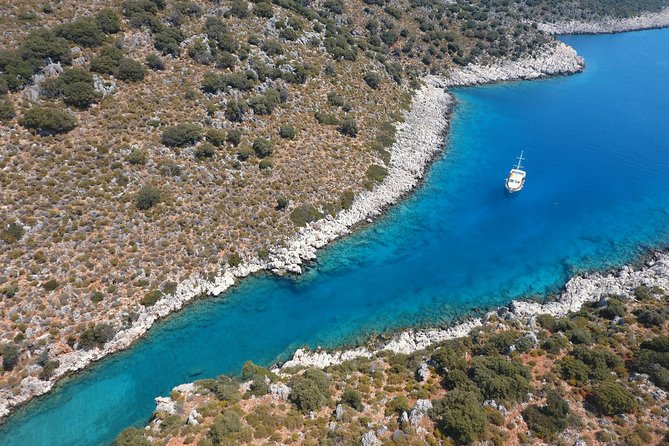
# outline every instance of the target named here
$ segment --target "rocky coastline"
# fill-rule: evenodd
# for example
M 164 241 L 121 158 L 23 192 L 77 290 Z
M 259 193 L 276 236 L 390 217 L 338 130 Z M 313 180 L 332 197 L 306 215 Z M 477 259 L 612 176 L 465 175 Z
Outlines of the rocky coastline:
M 415 92 L 410 110 L 405 113 L 404 122 L 398 125 L 395 144 L 390 148 L 391 158 L 388 177 L 371 191 L 358 195 L 350 208 L 333 217 L 329 216 L 304 227 L 282 248 L 274 249 L 267 260 L 252 259 L 237 267 L 226 269 L 213 279 L 198 275 L 181 282 L 173 294 L 165 296 L 154 305 L 141 310 L 136 321 L 130 327 L 120 331 L 102 348 L 75 351 L 57 355 L 59 366 L 47 382 L 29 375 L 22 380 L 17 395 L 6 389 L 0 390 L 0 420 L 10 414 L 12 409 L 50 391 L 61 378 L 78 371 L 110 354 L 127 348 L 142 337 L 156 321 L 182 308 L 189 302 L 200 296 L 221 294 L 242 278 L 254 273 L 266 270 L 279 274 L 290 273 L 301 274 L 304 262 L 315 260 L 317 250 L 332 241 L 351 232 L 354 227 L 377 217 L 390 205 L 397 202 L 420 183 L 429 164 L 443 149 L 445 136 L 448 132 L 450 112 L 455 102 L 446 89 L 452 87 L 515 80 L 529 79 L 580 72 L 584 68 L 583 60 L 572 48 L 560 42 L 548 44 L 534 55 L 514 61 L 499 60 L 493 63 L 469 66 L 451 71 L 450 77 L 427 76 L 423 78 L 423 86 Z M 407 334 L 406 342 L 422 345 L 428 340 L 437 339 L 446 332 L 455 338 L 467 324 L 444 331 L 424 331 Z M 294 359 L 306 353 L 298 350 Z M 333 353 L 346 356 L 350 353 Z
M 593 273 L 576 276 L 569 280 L 562 291 L 556 299 L 544 302 L 524 301 L 514 300 L 506 307 L 490 312 L 481 318 L 473 318 L 457 325 L 441 329 L 409 330 L 398 333 L 380 347 L 363 346 L 348 350 L 334 351 L 298 349 L 290 360 L 273 370 L 278 373 L 283 369 L 294 367 L 310 367 L 323 368 L 341 363 L 359 357 L 372 357 L 384 351 L 407 354 L 424 349 L 440 342 L 469 335 L 472 330 L 499 318 L 507 320 L 512 319 L 520 321 L 530 328 L 535 326 L 537 316 L 545 314 L 560 318 L 572 312 L 577 312 L 586 303 L 606 300 L 609 295 L 632 296 L 636 287 L 643 286 L 651 288 L 655 286 L 669 290 L 669 252 L 655 252 L 640 268 L 628 266 L 606 273 Z
M 656 13 L 646 13 L 635 17 L 621 18 L 609 18 L 593 21 L 569 21 L 550 23 L 544 23 L 538 24 L 538 28 L 542 31 L 552 35 L 563 34 L 602 34 L 651 29 L 662 28 L 669 26 L 669 7 Z

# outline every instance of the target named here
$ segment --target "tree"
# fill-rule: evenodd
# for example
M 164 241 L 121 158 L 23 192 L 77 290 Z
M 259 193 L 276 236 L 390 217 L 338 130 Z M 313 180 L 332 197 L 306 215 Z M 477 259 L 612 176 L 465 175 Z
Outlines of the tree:
M 236 129 L 229 130 L 226 139 L 226 141 L 235 147 L 239 145 L 241 141 L 241 136 L 242 134 L 240 130 Z
M 435 403 L 433 408 L 430 412 L 430 417 L 437 421 L 437 427 L 445 434 L 451 437 L 460 444 L 470 444 L 480 440 L 483 436 L 485 432 L 487 424 L 487 419 L 486 414 L 481 404 L 480 395 L 472 392 L 468 392 L 456 389 L 448 392 L 445 398 Z
M 79 349 L 88 350 L 96 346 L 101 348 L 106 343 L 113 339 L 116 332 L 112 325 L 105 323 L 100 323 L 88 328 L 82 332 L 79 341 Z
M 136 201 L 136 205 L 138 209 L 143 210 L 147 210 L 155 206 L 160 202 L 162 198 L 162 194 L 160 190 L 146 183 L 139 191 L 137 195 Z
M 18 347 L 14 344 L 4 344 L 0 352 L 2 355 L 2 366 L 5 371 L 9 371 L 13 370 L 18 363 L 19 359 L 19 351 Z
M 549 439 L 569 426 L 569 422 L 568 418 L 571 412 L 567 401 L 555 390 L 551 390 L 547 392 L 546 406 L 540 407 L 531 404 L 522 413 L 523 418 L 531 431 L 532 431 L 539 437 L 545 439 Z
M 120 19 L 117 13 L 113 10 L 109 8 L 105 8 L 98 12 L 95 16 L 95 20 L 100 30 L 106 34 L 115 34 L 121 31 L 121 24 Z
M 271 155 L 274 151 L 274 147 L 272 142 L 266 139 L 262 138 L 257 138 L 253 143 L 253 149 L 256 155 L 260 158 L 264 158 Z
M 19 48 L 19 53 L 23 59 L 29 62 L 35 67 L 42 66 L 48 58 L 55 62 L 61 62 L 68 65 L 71 61 L 70 49 L 67 41 L 63 38 L 56 36 L 53 31 L 42 28 L 30 32 L 30 33 Z
M 27 128 L 36 130 L 39 134 L 48 134 L 67 133 L 76 127 L 76 118 L 67 112 L 58 108 L 36 106 L 26 111 L 18 123 Z
M 167 127 L 163 132 L 161 136 L 161 142 L 168 147 L 184 147 L 193 144 L 201 139 L 202 135 L 202 130 L 198 125 L 190 123 L 181 123 L 175 126 Z
M 128 428 L 121 432 L 114 442 L 114 446 L 153 446 L 153 443 L 146 438 L 142 429 L 132 427 Z
M 588 398 L 591 403 L 602 413 L 606 415 L 618 415 L 624 413 L 628 413 L 634 410 L 637 406 L 636 401 L 633 395 L 619 383 L 614 381 L 607 381 L 594 388 Z
M 128 57 L 121 58 L 121 60 L 116 70 L 115 74 L 119 79 L 133 82 L 143 80 L 146 74 L 145 68 L 142 65 L 142 64 Z
M 85 17 L 69 23 L 63 24 L 55 28 L 56 35 L 64 38 L 74 43 L 87 47 L 92 47 L 99 46 L 106 37 L 95 19 L 87 17 Z
M 227 119 L 233 122 L 242 122 L 247 109 L 246 103 L 232 99 L 227 102 L 226 106 L 225 115 Z
M 331 384 L 331 379 L 322 371 L 315 369 L 307 369 L 305 373 L 291 380 L 291 387 L 290 400 L 301 410 L 305 412 L 318 410 L 326 404 L 330 397 L 330 393 L 329 388 Z
M 150 54 L 146 57 L 145 62 L 148 67 L 154 71 L 162 71 L 165 67 L 164 61 L 157 55 L 157 54 L 154 53 Z

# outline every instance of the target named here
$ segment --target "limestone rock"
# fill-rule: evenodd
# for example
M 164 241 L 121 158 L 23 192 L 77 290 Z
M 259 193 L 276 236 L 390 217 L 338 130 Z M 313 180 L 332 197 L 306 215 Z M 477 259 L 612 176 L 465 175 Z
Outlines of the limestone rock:
M 363 435 L 361 439 L 361 446 L 381 446 L 382 442 L 377 438 L 375 433 L 373 432 L 375 431 L 369 431 Z

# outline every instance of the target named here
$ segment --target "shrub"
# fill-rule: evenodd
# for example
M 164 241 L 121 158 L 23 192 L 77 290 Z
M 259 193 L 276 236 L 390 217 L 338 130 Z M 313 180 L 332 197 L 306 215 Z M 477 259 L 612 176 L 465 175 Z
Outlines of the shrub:
M 274 150 L 274 146 L 272 142 L 266 139 L 262 138 L 256 138 L 253 143 L 253 149 L 256 155 L 260 158 L 264 158 L 270 156 Z
M 385 415 L 389 416 L 393 414 L 400 414 L 403 412 L 407 412 L 411 409 L 407 397 L 403 395 L 399 395 L 386 403 L 385 410 Z
M 147 56 L 145 60 L 146 65 L 152 70 L 155 71 L 160 71 L 164 70 L 165 66 L 164 62 L 157 54 L 153 53 Z
M 27 128 L 36 130 L 39 134 L 48 134 L 67 133 L 76 127 L 77 119 L 65 110 L 49 107 L 36 106 L 26 111 L 18 123 Z
M 92 302 L 97 303 L 101 302 L 104 298 L 104 297 L 103 293 L 99 291 L 96 291 L 92 293 L 90 298 Z
M 310 222 L 317 220 L 323 217 L 323 216 L 314 206 L 305 204 L 297 207 L 291 212 L 290 219 L 295 225 L 300 227 L 305 226 Z
M 84 17 L 69 23 L 61 25 L 55 28 L 55 34 L 84 47 L 92 47 L 99 46 L 105 38 L 104 34 L 96 20 L 92 18 Z
M 95 20 L 100 30 L 106 34 L 115 34 L 121 31 L 121 24 L 120 19 L 117 13 L 113 10 L 109 8 L 105 8 L 98 12 L 95 16 Z
M 493 357 L 477 356 L 472 360 L 468 372 L 469 377 L 475 382 L 486 400 L 491 399 L 498 401 L 524 401 L 531 390 L 529 382 L 530 376 L 530 372 L 529 368 L 520 363 L 509 360 L 503 357 Z
M 50 360 L 46 362 L 46 363 L 42 365 L 42 369 L 39 375 L 39 379 L 45 381 L 51 378 L 56 369 L 59 367 L 60 363 L 58 360 Z
M 14 222 L 5 226 L 0 232 L 0 239 L 9 244 L 19 242 L 24 235 L 25 231 L 22 225 L 18 223 Z
M 579 383 L 585 383 L 589 379 L 590 373 L 590 369 L 586 364 L 579 360 L 569 356 L 566 356 L 565 358 L 558 362 L 560 373 L 563 378 L 572 384 Z
M 236 267 L 240 265 L 241 265 L 242 261 L 243 261 L 240 254 L 236 252 L 233 252 L 228 258 L 227 264 L 231 267 Z
M 523 418 L 527 424 L 529 429 L 535 433 L 538 437 L 545 439 L 551 439 L 556 434 L 564 430 L 569 426 L 569 422 L 568 418 L 570 414 L 569 405 L 556 390 L 552 390 L 547 393 L 546 405 L 542 407 L 531 405 L 526 408 L 522 413 Z
M 262 2 L 257 3 L 254 9 L 254 14 L 259 17 L 268 18 L 273 17 L 274 13 L 271 3 L 264 1 L 260 1 Z
M 346 136 L 352 137 L 356 137 L 358 133 L 357 123 L 354 117 L 349 115 L 344 118 L 339 128 L 340 133 Z
M 651 310 L 645 309 L 636 312 L 636 316 L 639 323 L 640 323 L 646 327 L 662 327 L 668 318 L 667 311 L 664 309 L 653 309 Z
M 260 115 L 270 115 L 279 104 L 279 95 L 278 90 L 274 89 L 268 89 L 264 94 L 255 96 L 250 98 L 248 104 L 253 110 L 255 114 Z
M 55 35 L 53 31 L 42 28 L 30 32 L 18 50 L 22 58 L 30 63 L 35 67 L 39 67 L 45 63 L 48 58 L 55 62 L 61 62 L 65 64 L 69 64 L 71 60 L 70 48 L 66 40 Z
M 163 132 L 161 136 L 161 142 L 168 147 L 182 147 L 191 145 L 200 140 L 202 136 L 202 130 L 198 125 L 190 123 L 181 123 L 175 126 L 167 127 Z
M 49 279 L 49 280 L 45 282 L 42 286 L 45 290 L 49 292 L 53 291 L 58 288 L 59 284 L 55 279 Z
M 180 51 L 179 45 L 184 39 L 183 35 L 177 28 L 171 27 L 166 27 L 154 35 L 154 47 L 159 51 L 166 55 L 178 56 Z
M 304 374 L 294 378 L 291 381 L 291 388 L 290 399 L 298 408 L 304 412 L 318 410 L 326 404 L 330 397 L 330 393 L 329 388 L 331 384 L 330 378 L 322 371 L 315 369 L 307 369 Z
M 285 125 L 280 127 L 279 132 L 280 137 L 286 139 L 291 139 L 291 140 L 295 138 L 296 134 L 294 127 L 290 125 Z
M 238 58 L 233 54 L 227 51 L 222 51 L 218 56 L 216 60 L 216 66 L 219 68 L 232 68 L 238 63 Z
M 122 80 L 127 81 L 133 82 L 143 80 L 146 74 L 145 69 L 142 64 L 130 58 L 125 57 L 121 59 L 121 60 L 115 72 L 116 77 Z
M 607 302 L 606 307 L 602 308 L 598 311 L 599 315 L 610 320 L 614 319 L 616 317 L 623 317 L 627 314 L 624 305 L 620 300 L 616 298 L 610 297 Z
M 246 145 L 245 145 L 237 151 L 238 160 L 245 161 L 255 154 L 253 148 Z
M 115 332 L 114 328 L 110 324 L 100 323 L 86 329 L 81 335 L 79 341 L 79 348 L 81 349 L 88 350 L 96 346 L 101 347 L 106 343 L 113 339 Z
M 226 141 L 235 147 L 239 145 L 241 141 L 241 131 L 237 129 L 233 129 L 229 131 L 226 137 Z
M 266 158 L 261 160 L 258 165 L 260 170 L 265 170 L 270 168 L 274 165 L 273 164 L 271 160 Z
M 233 122 L 242 122 L 245 114 L 247 110 L 247 106 L 244 102 L 238 101 L 233 99 L 228 101 L 226 105 L 225 116 L 227 119 Z
M 214 157 L 216 153 L 216 149 L 214 145 L 210 143 L 206 142 L 201 144 L 195 149 L 194 154 L 195 158 L 199 160 L 208 159 Z
M 339 200 L 339 204 L 341 208 L 346 210 L 351 208 L 353 204 L 355 196 L 353 192 L 351 190 L 347 190 L 342 193 Z
M 242 431 L 242 424 L 241 419 L 237 413 L 232 410 L 228 410 L 219 415 L 217 415 L 214 420 L 209 431 L 209 438 L 216 444 L 234 444 L 229 441 L 239 437 L 237 434 Z
M 0 122 L 6 122 L 12 119 L 16 116 L 14 108 L 12 104 L 8 99 L 0 98 Z
M 19 351 L 18 347 L 14 344 L 4 344 L 0 352 L 2 356 L 2 366 L 5 371 L 10 371 L 14 369 L 18 363 L 19 359 Z
M 250 16 L 249 7 L 249 3 L 244 0 L 233 0 L 231 7 L 229 11 L 230 14 L 239 18 L 246 18 Z
M 242 372 L 241 376 L 243 380 L 247 380 L 252 379 L 255 377 L 266 377 L 270 379 L 270 381 L 274 381 L 278 379 L 277 375 L 268 369 L 264 367 L 256 365 L 251 361 L 246 361 L 242 368 Z
M 388 175 L 388 171 L 385 167 L 377 165 L 371 165 L 367 170 L 366 175 L 369 179 L 375 182 L 380 182 Z
M 628 413 L 634 410 L 636 406 L 636 402 L 633 395 L 628 391 L 619 383 L 612 381 L 606 381 L 593 389 L 588 399 L 600 412 L 606 415 L 616 415 L 624 413 Z
M 139 191 L 136 198 L 136 207 L 140 210 L 147 210 L 157 205 L 161 201 L 162 197 L 162 192 L 158 189 L 153 186 L 146 184 Z
M 0 77 L 0 96 L 6 95 L 9 91 L 9 86 L 7 80 L 4 78 Z
M 121 61 L 124 57 L 123 51 L 117 47 L 109 44 L 101 49 L 99 55 L 91 60 L 90 70 L 94 72 L 105 74 L 114 74 L 118 68 Z
M 351 388 L 346 388 L 342 394 L 340 399 L 341 403 L 349 406 L 358 411 L 362 411 L 364 408 L 362 401 L 362 397 L 360 392 L 356 390 Z
M 152 290 L 144 295 L 140 301 L 140 304 L 146 307 L 152 306 L 160 300 L 163 296 L 163 292 L 159 290 Z
M 21 89 L 32 81 L 32 77 L 34 73 L 35 66 L 28 61 L 24 60 L 17 51 L 0 50 L 0 79 L 3 85 L 2 91 L 7 89 L 14 91 Z
M 378 89 L 381 81 L 380 76 L 377 72 L 368 72 L 364 74 L 363 79 L 367 84 L 370 87 L 374 89 Z
M 636 354 L 634 360 L 634 367 L 638 372 L 648 374 L 653 382 L 659 387 L 669 391 L 669 336 L 661 336 L 652 340 L 643 342 L 640 347 L 640 349 Z
M 437 422 L 438 429 L 461 444 L 470 444 L 480 440 L 483 436 L 485 432 L 487 424 L 487 417 L 481 403 L 480 398 L 476 393 L 454 390 L 447 393 L 443 399 L 434 403 L 434 407 L 430 412 L 430 417 Z
M 283 210 L 287 208 L 289 204 L 289 199 L 284 196 L 281 196 L 277 198 L 277 203 L 275 207 L 276 210 Z
M 144 434 L 144 430 L 138 428 L 130 427 L 121 432 L 115 440 L 114 442 L 114 446 L 151 446 L 154 444 L 146 438 Z
M 127 159 L 130 164 L 137 165 L 142 165 L 146 164 L 147 160 L 147 152 L 141 149 L 135 148 L 131 152 Z
M 206 140 L 211 144 L 217 147 L 222 146 L 226 140 L 226 136 L 224 132 L 216 129 L 209 129 L 205 135 Z

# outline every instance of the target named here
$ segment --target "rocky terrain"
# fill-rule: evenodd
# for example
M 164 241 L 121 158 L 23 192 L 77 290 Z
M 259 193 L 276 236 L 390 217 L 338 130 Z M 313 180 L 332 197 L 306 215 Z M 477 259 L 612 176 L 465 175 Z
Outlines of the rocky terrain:
M 130 429 L 121 434 L 116 444 L 132 439 L 150 444 L 182 445 L 279 444 L 315 445 L 326 439 L 344 444 L 381 445 L 412 444 L 554 444 L 577 445 L 612 444 L 667 444 L 668 397 L 669 384 L 663 376 L 669 364 L 659 351 L 667 351 L 667 287 L 669 283 L 669 253 L 656 253 L 638 268 L 626 267 L 604 274 L 591 274 L 572 278 L 556 301 L 547 302 L 515 302 L 478 320 L 445 330 L 413 331 L 396 335 L 380 349 L 361 348 L 342 352 L 298 352 L 293 359 L 274 371 L 246 363 L 239 378 L 221 377 L 176 387 L 168 397 L 159 397 L 153 419 L 144 430 Z
M 539 29 L 549 34 L 591 34 L 614 33 L 647 29 L 662 28 L 669 26 L 669 8 L 657 12 L 645 13 L 634 17 L 616 18 L 604 18 L 599 20 L 585 21 L 574 20 L 568 21 L 560 21 L 553 23 L 543 23 L 539 24 Z

